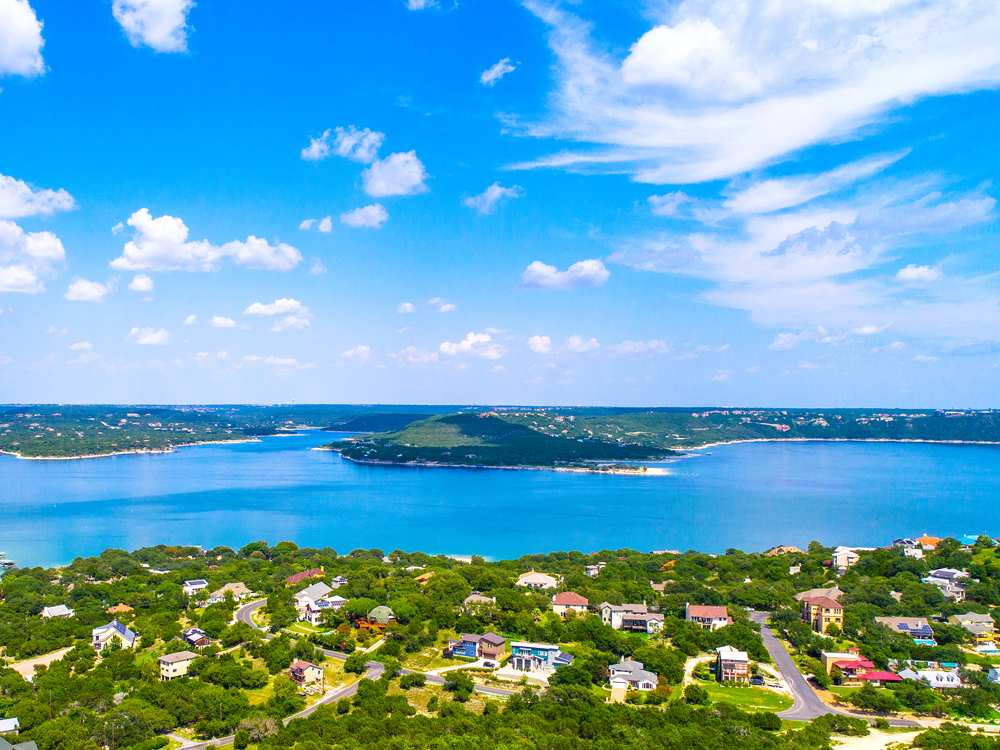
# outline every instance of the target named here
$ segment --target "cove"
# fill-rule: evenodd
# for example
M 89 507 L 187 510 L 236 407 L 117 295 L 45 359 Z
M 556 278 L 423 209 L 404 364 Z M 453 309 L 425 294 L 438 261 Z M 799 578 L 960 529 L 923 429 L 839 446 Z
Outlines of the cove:
M 781 442 L 722 445 L 664 466 L 667 477 L 612 476 L 525 470 L 426 469 L 356 465 L 332 452 L 309 450 L 339 436 L 309 432 L 239 444 L 187 447 L 170 454 L 136 455 L 72 461 L 27 461 L 0 455 L 0 549 L 22 566 L 53 566 L 112 547 L 129 549 L 161 543 L 237 547 L 254 540 L 292 540 L 301 546 L 332 547 L 342 555 L 357 547 L 504 558 L 560 550 L 640 549 L 693 549 L 719 554 L 732 547 L 756 552 L 777 544 L 884 545 L 897 537 L 930 533 L 941 537 L 1000 533 L 1000 446 L 903 443 Z

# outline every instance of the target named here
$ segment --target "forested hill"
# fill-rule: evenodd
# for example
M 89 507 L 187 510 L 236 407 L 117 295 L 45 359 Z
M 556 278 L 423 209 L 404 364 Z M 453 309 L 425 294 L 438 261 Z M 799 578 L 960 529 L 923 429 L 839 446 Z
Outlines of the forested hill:
M 515 409 L 440 416 L 413 423 L 398 431 L 379 434 L 332 446 L 353 460 L 404 463 L 468 464 L 492 466 L 532 466 L 573 465 L 591 461 L 639 461 L 670 455 L 672 451 L 734 441 L 761 440 L 898 440 L 1000 442 L 1000 414 L 992 411 L 840 410 L 757 410 L 739 409 L 681 410 Z

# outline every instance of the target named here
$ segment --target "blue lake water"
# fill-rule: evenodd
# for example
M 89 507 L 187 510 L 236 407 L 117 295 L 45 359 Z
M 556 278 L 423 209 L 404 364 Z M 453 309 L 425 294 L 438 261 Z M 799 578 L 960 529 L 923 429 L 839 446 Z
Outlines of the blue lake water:
M 627 477 L 540 471 L 393 468 L 353 465 L 334 453 L 308 449 L 331 441 L 331 434 L 313 432 L 247 443 L 184 448 L 170 454 L 125 456 L 73 461 L 28 461 L 0 455 L 0 549 L 24 566 L 60 564 L 113 547 L 131 549 L 156 543 L 237 546 L 256 540 L 291 540 L 302 546 L 330 546 L 342 554 L 358 547 L 505 558 L 557 550 L 639 549 L 762 550 L 779 543 L 803 546 L 815 538 L 827 544 L 882 545 L 899 536 L 1000 534 L 1000 446 L 869 443 L 758 443 L 717 446 L 705 453 L 666 465 L 669 477 Z

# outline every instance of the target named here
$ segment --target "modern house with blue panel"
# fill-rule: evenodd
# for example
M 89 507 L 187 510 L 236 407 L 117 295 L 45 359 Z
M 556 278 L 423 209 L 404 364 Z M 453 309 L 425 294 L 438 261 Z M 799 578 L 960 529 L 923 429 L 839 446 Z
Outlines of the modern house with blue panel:
M 521 671 L 531 671 L 546 670 L 553 671 L 559 667 L 571 664 L 573 659 L 571 655 L 561 652 L 558 646 L 549 644 L 541 644 L 526 642 L 511 642 L 511 657 L 508 664 L 511 668 Z
M 505 638 L 494 633 L 488 633 L 484 635 L 472 634 L 462 634 L 459 639 L 449 640 L 446 655 L 456 656 L 475 659 L 485 659 L 499 662 L 505 651 Z
M 875 617 L 875 622 L 886 626 L 895 632 L 911 637 L 916 644 L 933 646 L 937 645 L 932 628 L 927 620 L 923 618 L 903 617 Z

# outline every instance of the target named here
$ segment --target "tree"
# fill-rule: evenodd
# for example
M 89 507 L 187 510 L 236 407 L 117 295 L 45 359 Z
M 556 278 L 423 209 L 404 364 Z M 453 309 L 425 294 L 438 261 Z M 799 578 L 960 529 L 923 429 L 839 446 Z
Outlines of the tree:
M 234 742 L 233 744 L 234 750 L 244 750 L 248 747 L 250 740 L 249 730 L 245 729 L 239 729 L 234 736 Z
M 684 694 L 684 699 L 686 703 L 697 705 L 706 705 L 709 701 L 708 691 L 704 688 L 697 685 L 692 684 L 685 687 Z
M 367 663 L 368 659 L 367 655 L 360 651 L 355 651 L 349 655 L 344 664 L 345 671 L 360 675 L 364 673 L 367 669 Z

